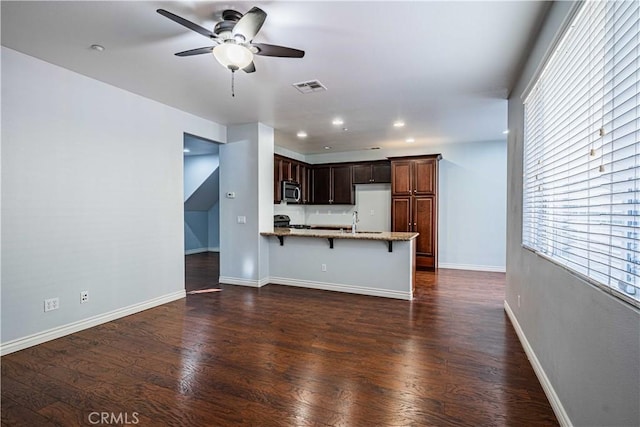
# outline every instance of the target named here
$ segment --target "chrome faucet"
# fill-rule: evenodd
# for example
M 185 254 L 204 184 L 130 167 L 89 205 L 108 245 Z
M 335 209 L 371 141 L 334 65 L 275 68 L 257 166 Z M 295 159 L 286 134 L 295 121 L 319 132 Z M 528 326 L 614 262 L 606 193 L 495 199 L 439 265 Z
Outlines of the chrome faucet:
M 357 223 L 359 222 L 358 213 L 357 211 L 353 211 L 352 218 L 352 226 L 351 231 L 354 235 L 356 233 Z

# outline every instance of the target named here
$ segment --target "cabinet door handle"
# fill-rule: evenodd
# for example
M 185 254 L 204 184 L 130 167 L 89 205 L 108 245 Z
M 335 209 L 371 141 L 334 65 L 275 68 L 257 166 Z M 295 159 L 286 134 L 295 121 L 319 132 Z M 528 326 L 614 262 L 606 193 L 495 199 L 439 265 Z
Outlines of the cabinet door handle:
M 412 224 L 414 225 L 415 228 L 417 225 L 417 223 Z

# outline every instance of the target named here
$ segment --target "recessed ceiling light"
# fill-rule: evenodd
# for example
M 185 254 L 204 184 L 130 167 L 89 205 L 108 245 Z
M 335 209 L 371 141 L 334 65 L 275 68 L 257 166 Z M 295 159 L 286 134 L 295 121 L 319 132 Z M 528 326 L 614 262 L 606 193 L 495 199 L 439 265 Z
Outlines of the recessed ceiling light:
M 332 148 L 329 146 L 325 146 L 324 148 L 325 150 L 329 150 Z
M 100 52 L 104 51 L 106 49 L 101 45 L 97 44 L 93 44 L 89 47 L 93 50 Z
M 394 122 L 393 125 L 396 128 L 400 128 L 405 126 L 405 125 L 404 121 L 398 120 Z
M 297 137 L 300 138 L 306 138 L 308 136 L 307 133 L 303 131 L 300 131 L 297 133 Z
M 342 130 L 342 131 L 346 131 L 344 132 L 348 131 L 348 128 L 347 127 L 343 127 Z
M 506 134 L 510 133 L 509 132 L 508 128 L 506 131 L 505 129 L 502 133 L 506 135 Z
M 189 153 L 190 151 L 190 149 L 188 148 L 184 148 L 183 151 L 185 153 Z
M 415 139 L 413 138 L 408 138 L 404 141 L 407 143 L 414 143 L 415 141 Z
M 341 125 L 345 124 L 344 123 L 343 119 L 339 118 L 335 118 L 334 120 L 333 118 L 332 124 L 337 126 Z

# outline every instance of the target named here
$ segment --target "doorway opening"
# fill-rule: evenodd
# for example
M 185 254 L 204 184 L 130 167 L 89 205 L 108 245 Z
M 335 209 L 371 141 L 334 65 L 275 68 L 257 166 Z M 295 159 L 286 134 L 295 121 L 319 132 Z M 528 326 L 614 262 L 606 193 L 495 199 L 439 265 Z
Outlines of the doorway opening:
M 185 133 L 183 141 L 184 209 L 184 242 L 185 264 L 185 287 L 187 292 L 207 288 L 216 287 L 219 282 L 220 220 L 219 143 L 193 135 Z

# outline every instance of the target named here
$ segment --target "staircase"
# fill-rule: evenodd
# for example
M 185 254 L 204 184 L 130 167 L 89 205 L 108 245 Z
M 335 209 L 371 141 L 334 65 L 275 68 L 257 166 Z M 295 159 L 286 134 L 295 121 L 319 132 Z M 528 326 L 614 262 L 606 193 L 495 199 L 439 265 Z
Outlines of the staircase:
M 184 156 L 184 189 L 185 253 L 187 254 L 219 249 L 219 240 L 218 222 L 219 216 L 219 156 L 215 154 L 193 156 Z

